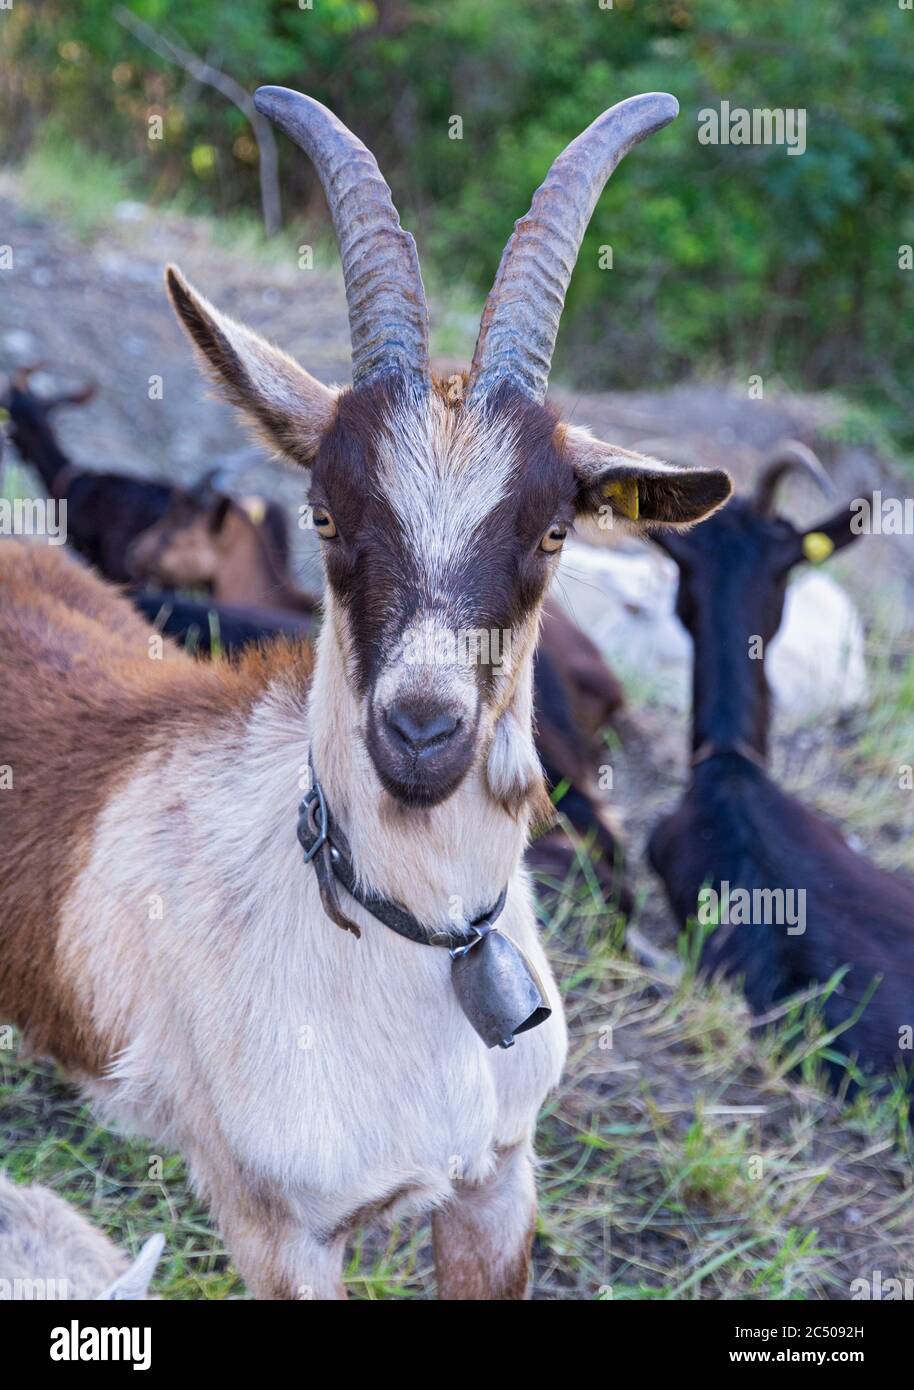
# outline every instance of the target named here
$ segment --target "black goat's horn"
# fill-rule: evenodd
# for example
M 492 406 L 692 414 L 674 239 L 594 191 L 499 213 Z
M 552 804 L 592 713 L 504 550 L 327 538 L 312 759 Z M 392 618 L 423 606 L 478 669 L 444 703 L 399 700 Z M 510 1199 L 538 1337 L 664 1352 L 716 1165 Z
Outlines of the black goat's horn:
M 835 496 L 834 486 L 817 455 L 807 446 L 797 440 L 787 440 L 777 445 L 766 457 L 762 463 L 753 499 L 755 509 L 760 515 L 769 516 L 773 511 L 777 490 L 785 475 L 794 471 L 803 473 L 816 483 L 827 497 Z
M 482 318 L 468 383 L 468 397 L 489 395 L 502 382 L 511 382 L 528 397 L 543 402 L 564 301 L 585 232 L 600 193 L 618 163 L 640 141 L 669 123 L 678 114 L 678 101 L 667 93 L 650 93 L 628 98 L 603 113 L 556 158 L 544 182 L 534 195 L 528 215 L 518 221 L 504 251 Z
M 98 384 L 94 381 L 88 381 L 84 386 L 40 399 L 39 403 L 47 412 L 64 406 L 79 406 L 85 404 L 96 395 Z M 44 360 L 16 368 L 10 379 L 10 389 L 25 393 L 30 392 L 30 380 L 35 374 L 48 369 Z
M 97 392 L 97 382 L 91 381 L 82 386 L 71 391 L 64 392 L 50 398 L 43 403 L 49 410 L 64 406 L 81 406 L 93 399 Z
M 327 108 L 312 98 L 281 86 L 260 87 L 253 98 L 256 109 L 282 129 L 312 159 L 324 190 L 339 244 L 349 313 L 354 385 L 362 385 L 395 373 L 421 389 L 430 381 L 427 306 L 414 238 L 402 229 L 389 189 L 371 152 Z
M 15 389 L 24 392 L 28 391 L 31 377 L 45 368 L 45 363 L 42 361 L 16 367 L 11 375 L 11 386 Z

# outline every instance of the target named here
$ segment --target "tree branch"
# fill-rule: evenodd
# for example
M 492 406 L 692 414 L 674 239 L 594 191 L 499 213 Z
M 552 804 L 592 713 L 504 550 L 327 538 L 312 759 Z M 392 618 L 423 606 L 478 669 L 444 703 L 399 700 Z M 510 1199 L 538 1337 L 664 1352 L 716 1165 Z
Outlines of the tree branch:
M 198 57 L 193 51 L 159 33 L 123 6 L 118 5 L 113 12 L 115 19 L 141 43 L 159 56 L 178 65 L 199 82 L 213 88 L 242 111 L 251 126 L 259 152 L 259 171 L 263 220 L 268 235 L 275 235 L 281 227 L 281 203 L 278 170 L 278 156 L 274 133 L 269 121 L 256 111 L 251 94 L 231 76 Z

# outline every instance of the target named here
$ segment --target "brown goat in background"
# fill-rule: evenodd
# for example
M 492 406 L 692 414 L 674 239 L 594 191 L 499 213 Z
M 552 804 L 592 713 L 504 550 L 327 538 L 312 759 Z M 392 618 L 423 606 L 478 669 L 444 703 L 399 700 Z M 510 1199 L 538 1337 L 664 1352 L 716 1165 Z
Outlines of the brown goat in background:
M 207 479 L 193 490 L 176 489 L 164 516 L 134 541 L 127 555 L 128 570 L 136 580 L 154 582 L 170 588 L 205 588 L 217 603 L 251 606 L 312 615 L 320 600 L 314 594 L 298 589 L 288 573 L 288 544 L 281 508 L 256 497 L 238 502 L 216 491 Z

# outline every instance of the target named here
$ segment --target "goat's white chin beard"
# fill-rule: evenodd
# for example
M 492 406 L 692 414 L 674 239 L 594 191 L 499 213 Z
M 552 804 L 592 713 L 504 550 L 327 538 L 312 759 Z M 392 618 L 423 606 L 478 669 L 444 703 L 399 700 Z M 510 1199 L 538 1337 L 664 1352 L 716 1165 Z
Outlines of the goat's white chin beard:
M 542 784 L 542 770 L 529 732 L 523 729 L 509 709 L 496 721 L 485 766 L 485 777 L 490 794 L 505 810 L 515 815 Z

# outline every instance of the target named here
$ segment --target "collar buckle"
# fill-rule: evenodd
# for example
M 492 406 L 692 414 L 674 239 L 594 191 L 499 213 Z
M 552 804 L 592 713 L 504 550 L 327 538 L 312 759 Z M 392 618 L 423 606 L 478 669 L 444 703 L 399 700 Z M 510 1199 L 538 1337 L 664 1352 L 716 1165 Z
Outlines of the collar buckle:
M 297 836 L 304 853 L 304 863 L 310 863 L 329 840 L 329 817 L 326 802 L 321 784 L 312 774 L 312 786 L 305 794 L 300 802 Z
M 481 930 L 475 925 L 471 924 L 475 933 L 472 939 L 450 948 L 449 953 L 452 960 L 458 959 L 464 956 L 480 943 L 483 939 L 485 932 Z M 492 930 L 487 925 L 485 931 Z

